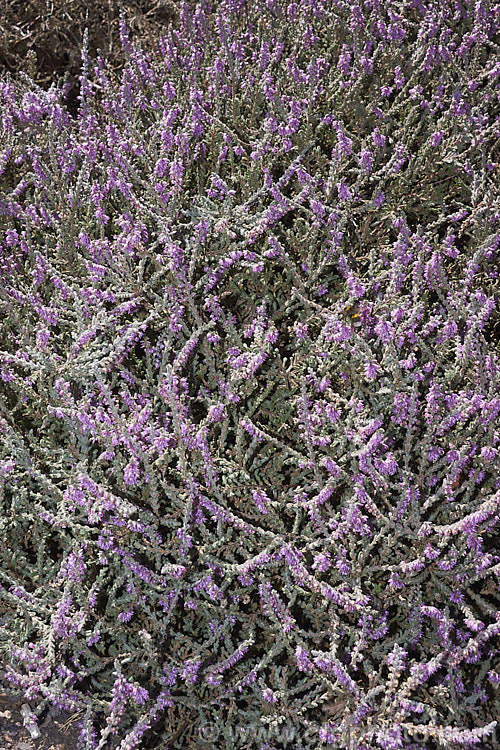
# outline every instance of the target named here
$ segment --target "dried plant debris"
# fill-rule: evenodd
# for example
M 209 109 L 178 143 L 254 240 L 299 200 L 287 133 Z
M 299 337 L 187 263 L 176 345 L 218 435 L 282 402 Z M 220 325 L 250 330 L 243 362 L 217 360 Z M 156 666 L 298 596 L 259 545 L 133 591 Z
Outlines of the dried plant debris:
M 116 67 L 123 66 L 124 59 L 119 36 L 119 15 L 122 4 L 116 0 L 96 0 L 90 3 L 79 0 L 4 0 L 0 17 L 0 75 L 8 72 L 14 75 L 20 71 L 28 72 L 34 81 L 45 88 L 60 77 L 67 74 L 70 82 L 76 86 L 82 63 L 81 52 L 84 30 L 88 29 L 90 55 L 95 56 L 98 50 Z M 178 5 L 172 0 L 159 0 L 152 2 L 145 0 L 130 0 L 124 7 L 131 35 L 140 38 L 143 45 L 153 50 L 159 38 L 171 24 L 177 24 L 179 15 Z

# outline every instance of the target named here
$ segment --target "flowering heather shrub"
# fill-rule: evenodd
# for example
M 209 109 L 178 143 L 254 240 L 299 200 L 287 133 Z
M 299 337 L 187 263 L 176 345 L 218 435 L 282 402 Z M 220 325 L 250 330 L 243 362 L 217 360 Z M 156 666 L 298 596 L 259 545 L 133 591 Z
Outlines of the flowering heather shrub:
M 213 9 L 204 3 L 182 6 L 180 26 L 161 39 L 157 55 L 149 57 L 121 31 L 128 63 L 117 81 L 104 61 L 83 54 L 80 109 L 75 120 L 63 109 L 64 90 L 4 80 L 0 86 L 2 124 L 0 286 L 2 316 L 0 462 L 3 543 L 0 550 L 2 647 L 12 688 L 30 702 L 35 722 L 51 704 L 79 714 L 82 750 L 157 748 L 374 748 L 493 747 L 500 677 L 498 569 L 500 372 L 497 309 L 500 206 L 498 185 L 500 6 L 487 2 L 365 2 L 243 3 L 233 0 Z

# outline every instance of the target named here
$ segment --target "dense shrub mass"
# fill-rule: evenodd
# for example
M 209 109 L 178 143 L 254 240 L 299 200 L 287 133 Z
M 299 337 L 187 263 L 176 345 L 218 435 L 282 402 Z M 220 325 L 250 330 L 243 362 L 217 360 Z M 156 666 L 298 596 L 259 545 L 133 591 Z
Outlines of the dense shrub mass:
M 179 27 L 170 29 L 151 56 L 132 43 L 122 20 L 121 41 L 127 63 L 119 80 L 105 61 L 83 54 L 79 109 L 74 117 L 64 108 L 64 86 L 42 90 L 29 80 L 0 82 L 3 139 L 0 155 L 0 307 L 1 646 L 13 691 L 22 692 L 36 720 L 52 705 L 75 711 L 81 724 L 80 750 L 159 748 L 413 748 L 494 746 L 500 676 L 498 571 L 500 366 L 498 316 L 500 6 L 486 0 L 427 2 L 309 0 L 299 3 L 226 1 L 212 8 L 205 2 L 182 4 Z

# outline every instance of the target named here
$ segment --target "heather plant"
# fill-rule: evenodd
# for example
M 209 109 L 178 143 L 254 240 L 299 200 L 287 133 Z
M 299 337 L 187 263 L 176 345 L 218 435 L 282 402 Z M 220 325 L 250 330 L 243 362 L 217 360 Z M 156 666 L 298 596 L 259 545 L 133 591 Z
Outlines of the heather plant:
M 499 442 L 498 258 L 500 211 L 498 182 L 500 7 L 491 3 L 304 2 L 231 2 L 182 4 L 178 29 L 170 28 L 152 55 L 131 42 L 122 17 L 121 42 L 127 62 L 120 75 L 84 47 L 78 112 L 74 118 L 64 107 L 64 85 L 44 91 L 29 80 L 0 82 L 2 128 L 0 216 L 1 381 L 0 462 L 3 543 L 0 550 L 1 645 L 12 689 L 29 701 L 33 726 L 50 705 L 73 711 L 81 723 L 81 750 L 194 747 L 235 748 L 373 748 L 494 747 L 500 677 L 498 520 L 500 515 Z

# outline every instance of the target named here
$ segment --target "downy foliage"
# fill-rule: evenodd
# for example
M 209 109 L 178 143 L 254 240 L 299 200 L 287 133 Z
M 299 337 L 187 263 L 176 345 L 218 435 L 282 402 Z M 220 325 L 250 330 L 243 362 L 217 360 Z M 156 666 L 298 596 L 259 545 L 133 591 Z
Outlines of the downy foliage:
M 493 746 L 500 680 L 498 572 L 500 363 L 498 342 L 499 150 L 499 6 L 491 2 L 310 1 L 227 2 L 182 4 L 179 30 L 167 29 L 153 57 L 131 42 L 122 20 L 122 45 L 128 60 L 119 80 L 103 60 L 90 60 L 84 45 L 79 113 L 73 119 L 65 109 L 63 85 L 44 91 L 28 79 L 1 81 L 0 394 L 0 598 L 1 646 L 13 691 L 22 693 L 37 721 L 51 704 L 75 712 L 81 722 L 81 750 L 147 748 L 412 748 Z

